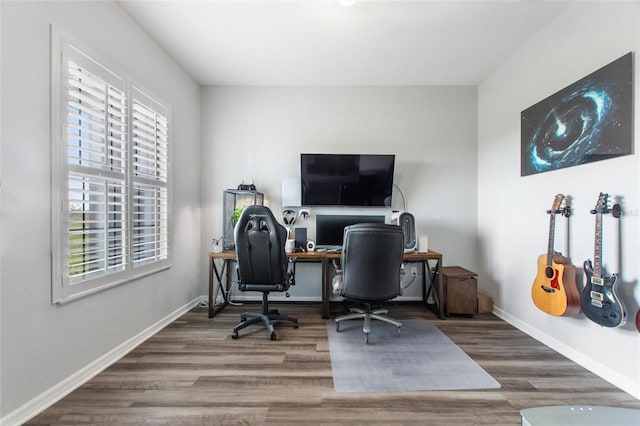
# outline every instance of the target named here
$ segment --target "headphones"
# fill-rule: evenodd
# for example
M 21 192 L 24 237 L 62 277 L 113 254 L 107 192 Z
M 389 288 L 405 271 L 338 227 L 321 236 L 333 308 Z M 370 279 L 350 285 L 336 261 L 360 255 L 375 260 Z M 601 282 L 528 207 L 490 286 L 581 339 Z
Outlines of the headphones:
M 256 191 L 256 186 L 252 183 L 247 185 L 243 183 L 241 183 L 237 188 L 238 190 L 249 191 Z
M 295 224 L 297 215 L 295 211 L 288 209 L 282 212 L 283 217 L 283 221 L 285 225 L 291 225 Z

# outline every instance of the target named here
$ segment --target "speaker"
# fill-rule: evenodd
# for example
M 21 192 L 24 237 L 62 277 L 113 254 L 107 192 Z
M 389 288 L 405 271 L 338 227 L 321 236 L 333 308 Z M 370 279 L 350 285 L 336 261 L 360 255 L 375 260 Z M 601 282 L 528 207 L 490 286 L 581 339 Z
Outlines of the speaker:
M 306 250 L 309 252 L 313 252 L 315 249 L 315 242 L 312 240 L 308 240 L 307 243 Z
M 295 245 L 296 249 L 301 249 L 302 251 L 306 251 L 307 249 L 307 228 L 303 227 L 297 227 L 299 228 L 295 228 Z
M 416 232 L 415 219 L 413 215 L 409 213 L 404 211 L 398 212 L 393 212 L 391 216 L 391 224 L 398 225 L 403 229 L 404 235 L 404 252 L 407 253 L 415 252 L 417 248 L 417 237 Z

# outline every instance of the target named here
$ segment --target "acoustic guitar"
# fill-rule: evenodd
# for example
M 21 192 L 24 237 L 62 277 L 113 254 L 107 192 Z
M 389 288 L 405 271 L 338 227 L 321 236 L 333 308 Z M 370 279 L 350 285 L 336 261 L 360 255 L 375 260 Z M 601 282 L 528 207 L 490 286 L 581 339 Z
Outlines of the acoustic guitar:
M 593 265 L 590 259 L 584 262 L 584 270 L 586 278 L 586 284 L 580 296 L 580 303 L 583 311 L 588 318 L 601 326 L 612 327 L 622 326 L 626 321 L 626 313 L 624 305 L 617 295 L 616 291 L 617 273 L 610 276 L 604 276 L 602 261 L 602 215 L 610 212 L 608 205 L 608 194 L 600 193 L 598 201 L 591 213 L 595 215 L 595 244 Z
M 576 268 L 560 253 L 554 251 L 555 216 L 562 211 L 560 207 L 564 199 L 564 195 L 558 193 L 554 199 L 552 207 L 548 212 L 550 216 L 548 247 L 547 253 L 539 256 L 537 263 L 537 273 L 531 290 L 531 294 L 534 304 L 542 311 L 555 316 L 575 316 L 580 312 L 579 293 L 575 280 Z

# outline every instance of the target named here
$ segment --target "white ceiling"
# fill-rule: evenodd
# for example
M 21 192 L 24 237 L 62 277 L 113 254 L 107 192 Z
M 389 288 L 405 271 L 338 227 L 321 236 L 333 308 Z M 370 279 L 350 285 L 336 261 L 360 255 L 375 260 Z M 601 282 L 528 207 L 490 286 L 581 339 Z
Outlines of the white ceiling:
M 411 1 L 396 0 L 380 1 L 358 1 L 348 8 L 333 0 L 311 1 L 273 1 L 211 0 L 192 1 L 162 0 L 120 0 L 123 6 L 184 68 L 200 85 L 477 85 L 570 3 L 562 1 L 510 0 L 437 1 L 433 0 Z

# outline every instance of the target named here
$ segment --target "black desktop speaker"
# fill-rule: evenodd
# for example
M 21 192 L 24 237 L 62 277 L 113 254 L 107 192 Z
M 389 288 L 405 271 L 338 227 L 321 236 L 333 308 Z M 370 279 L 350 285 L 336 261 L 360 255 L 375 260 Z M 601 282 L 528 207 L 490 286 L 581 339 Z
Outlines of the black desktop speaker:
M 307 251 L 307 228 L 305 227 L 296 227 L 298 228 L 294 228 L 295 236 L 295 245 L 296 249 L 300 249 L 300 251 Z
M 417 248 L 417 237 L 416 232 L 415 219 L 413 215 L 409 213 L 404 211 L 398 212 L 393 212 L 391 216 L 391 224 L 398 225 L 403 229 L 404 235 L 404 252 L 407 253 L 415 252 Z

